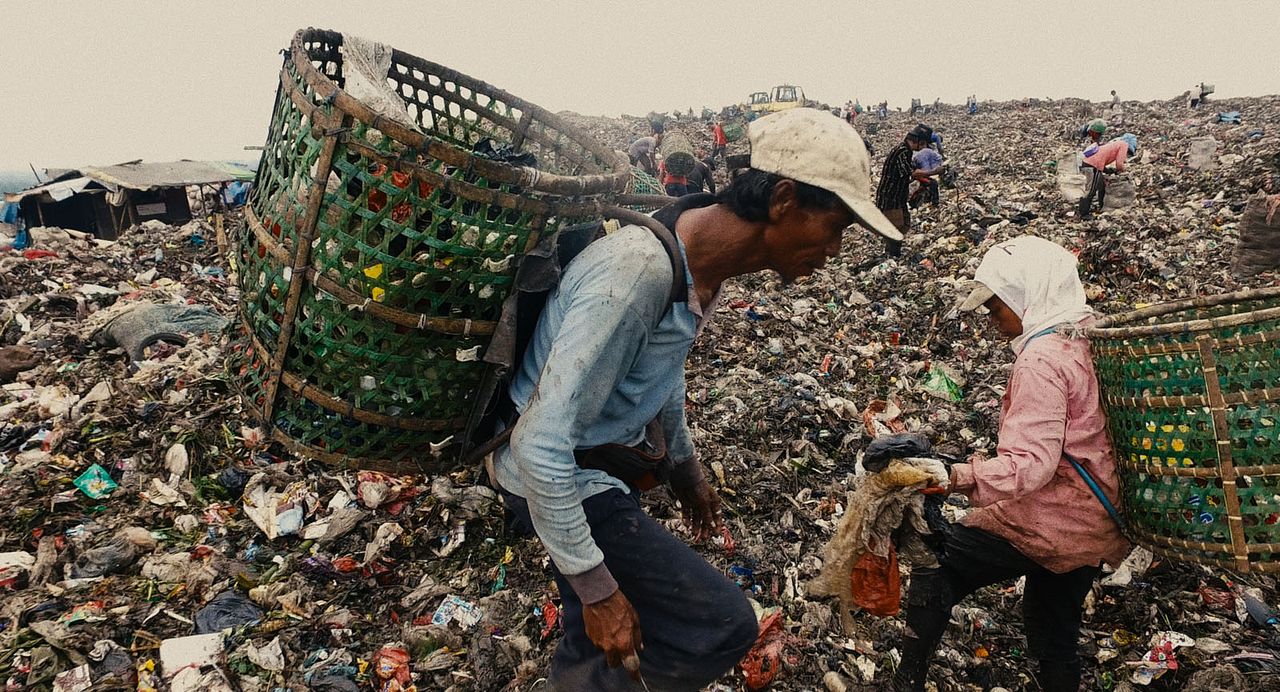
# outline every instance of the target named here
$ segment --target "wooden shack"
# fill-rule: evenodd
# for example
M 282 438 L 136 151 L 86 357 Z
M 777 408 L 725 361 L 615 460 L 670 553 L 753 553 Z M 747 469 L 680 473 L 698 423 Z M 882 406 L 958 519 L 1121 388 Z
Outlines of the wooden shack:
M 228 183 L 253 179 L 253 170 L 232 164 L 183 160 L 164 163 L 147 163 L 136 161 L 104 167 L 88 167 L 60 172 L 55 179 L 23 191 L 6 195 L 6 201 L 20 203 L 21 217 L 27 226 L 55 226 L 89 232 L 102 239 L 116 239 L 126 228 L 150 220 L 158 220 L 168 224 L 179 225 L 192 219 L 192 213 L 186 192 L 188 187 L 209 187 L 220 189 Z

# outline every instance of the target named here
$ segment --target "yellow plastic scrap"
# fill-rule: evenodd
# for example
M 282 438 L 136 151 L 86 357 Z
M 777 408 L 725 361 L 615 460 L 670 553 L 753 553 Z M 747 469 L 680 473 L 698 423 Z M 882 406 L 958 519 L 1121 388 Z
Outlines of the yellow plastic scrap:
M 374 279 L 379 279 L 383 275 L 384 269 L 384 265 L 379 263 L 363 269 L 363 273 L 368 277 Z M 371 291 L 371 296 L 374 301 L 379 302 L 383 302 L 385 295 L 385 289 L 374 286 Z
M 879 474 L 879 478 L 887 487 L 906 487 L 928 482 L 930 478 L 928 473 L 909 464 L 894 460 L 886 469 Z

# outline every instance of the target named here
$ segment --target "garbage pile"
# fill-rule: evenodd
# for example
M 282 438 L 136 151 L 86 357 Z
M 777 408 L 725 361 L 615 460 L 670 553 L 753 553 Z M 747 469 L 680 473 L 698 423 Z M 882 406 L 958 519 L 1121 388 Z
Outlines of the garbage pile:
M 238 301 L 228 241 L 216 227 L 197 220 L 180 228 L 146 223 L 107 243 L 61 229 L 34 229 L 30 248 L 0 251 L 0 672 L 7 689 L 272 690 L 525 690 L 539 688 L 560 632 L 559 601 L 539 542 L 509 532 L 494 495 L 469 467 L 434 476 L 402 476 L 329 467 L 287 454 L 245 416 L 223 357 Z M 982 323 L 950 315 L 957 288 L 990 244 L 1030 232 L 1077 250 L 1090 299 L 1104 313 L 1157 301 L 1275 283 L 1274 269 L 1240 280 L 1229 271 L 1242 211 L 1255 192 L 1279 192 L 1280 97 L 1225 101 L 1191 112 L 1181 100 L 1098 109 L 1078 101 L 983 103 L 976 116 L 950 105 L 928 115 L 957 174 L 937 207 L 921 207 L 900 259 L 888 260 L 870 233 L 850 232 L 844 253 L 817 275 L 787 288 L 767 274 L 732 281 L 688 365 L 689 419 L 701 456 L 725 503 L 728 533 L 699 550 L 750 594 L 763 624 L 758 650 L 712 689 L 881 690 L 894 669 L 902 620 L 857 614 L 846 629 L 836 599 L 812 599 L 804 586 L 821 573 L 822 548 L 840 525 L 871 431 L 924 433 L 941 454 L 994 450 L 996 417 L 1012 353 Z M 1174 563 L 1140 550 L 1096 587 L 1087 604 L 1084 634 L 1087 689 L 1276 689 L 1280 684 L 1280 597 L 1275 578 Z M 932 675 L 940 690 L 1035 689 L 1023 651 L 1019 584 L 985 589 L 957 609 Z M 1096 114 L 1141 139 L 1130 171 L 1133 201 L 1081 223 L 1058 189 L 1057 163 L 1077 150 L 1070 133 Z M 615 149 L 648 132 L 648 120 L 569 117 Z M 893 111 L 883 120 L 863 114 L 856 124 L 879 153 L 886 152 L 918 119 Z M 682 531 L 672 498 L 658 489 L 646 496 L 647 509 L 676 532 Z M 697 147 L 711 148 L 706 124 L 671 123 Z M 943 509 L 953 521 L 966 510 L 956 496 Z M 1239 112 L 1239 122 L 1218 122 L 1217 111 Z M 746 139 L 730 143 L 728 154 L 746 153 Z

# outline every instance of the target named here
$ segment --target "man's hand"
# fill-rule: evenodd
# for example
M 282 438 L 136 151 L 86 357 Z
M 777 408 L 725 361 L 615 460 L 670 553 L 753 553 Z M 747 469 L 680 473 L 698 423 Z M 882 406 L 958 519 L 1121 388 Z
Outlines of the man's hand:
M 583 606 L 583 617 L 586 634 L 593 643 L 605 653 L 607 664 L 611 667 L 623 666 L 630 659 L 635 660 L 638 651 L 643 649 L 638 617 L 633 607 L 620 590 L 616 590 L 612 595 L 601 601 Z M 627 669 L 633 679 L 639 680 L 639 667 L 628 662 Z
M 700 462 L 695 458 L 686 461 L 674 467 L 671 473 L 670 482 L 673 493 L 681 505 L 683 517 L 687 528 L 693 533 L 695 542 L 703 542 L 720 533 L 723 523 L 721 512 L 721 502 L 718 495 L 706 480 Z

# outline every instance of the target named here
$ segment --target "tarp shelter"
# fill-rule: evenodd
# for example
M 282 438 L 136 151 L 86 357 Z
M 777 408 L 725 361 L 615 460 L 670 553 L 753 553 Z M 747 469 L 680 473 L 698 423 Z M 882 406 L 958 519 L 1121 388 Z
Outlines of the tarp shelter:
M 23 221 L 29 226 L 56 226 L 89 232 L 101 238 L 112 239 L 129 226 L 153 219 L 176 225 L 190 221 L 192 215 L 185 188 L 211 186 L 217 189 L 229 182 L 252 180 L 253 170 L 231 164 L 183 160 L 163 163 L 146 163 L 136 161 L 103 167 L 86 167 L 62 172 L 59 178 L 27 190 L 6 195 L 6 201 L 21 203 Z

